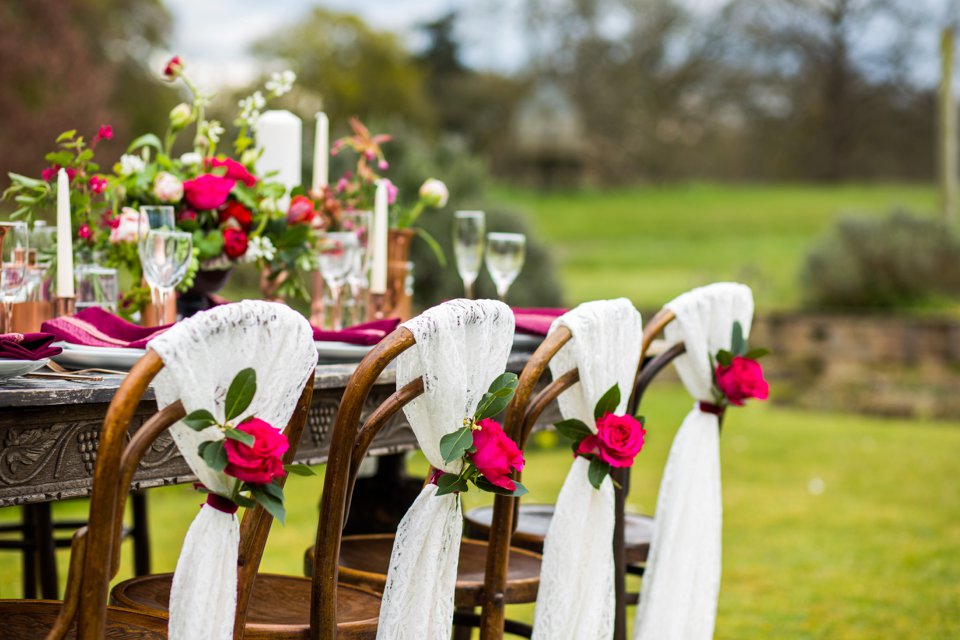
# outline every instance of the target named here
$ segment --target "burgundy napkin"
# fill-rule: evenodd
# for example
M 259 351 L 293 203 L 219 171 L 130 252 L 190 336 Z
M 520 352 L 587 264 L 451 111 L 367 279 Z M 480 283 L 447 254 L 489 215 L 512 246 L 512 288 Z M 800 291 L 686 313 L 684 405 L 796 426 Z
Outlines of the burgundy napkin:
M 517 333 L 545 336 L 554 320 L 558 317 L 566 313 L 567 309 L 557 308 L 513 308 L 515 319 L 515 329 Z
M 0 359 L 23 360 L 39 360 L 57 355 L 62 352 L 62 348 L 49 346 L 57 338 L 49 333 L 36 332 L 23 334 L 14 333 L 0 334 Z
M 386 318 L 352 326 L 339 331 L 324 330 L 313 327 L 314 341 L 338 341 L 352 344 L 373 346 L 378 343 L 387 335 L 397 328 L 400 322 L 399 318 Z
M 52 334 L 59 340 L 78 345 L 103 347 L 143 349 L 149 341 L 173 325 L 165 325 L 154 327 L 143 327 L 131 323 L 98 307 L 91 307 L 81 311 L 74 315 L 61 317 L 45 322 L 41 325 L 42 329 Z

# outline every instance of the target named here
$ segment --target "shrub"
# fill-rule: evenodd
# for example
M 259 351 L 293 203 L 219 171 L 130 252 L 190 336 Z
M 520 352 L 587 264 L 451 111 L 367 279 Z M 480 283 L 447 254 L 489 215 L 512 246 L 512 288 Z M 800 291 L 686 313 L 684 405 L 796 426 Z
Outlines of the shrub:
M 960 238 L 947 226 L 934 218 L 916 216 L 906 211 L 898 210 L 883 218 L 851 216 L 841 218 L 835 227 L 807 255 L 802 275 L 803 283 L 808 303 L 819 308 L 886 308 L 925 305 L 947 298 L 960 296 Z

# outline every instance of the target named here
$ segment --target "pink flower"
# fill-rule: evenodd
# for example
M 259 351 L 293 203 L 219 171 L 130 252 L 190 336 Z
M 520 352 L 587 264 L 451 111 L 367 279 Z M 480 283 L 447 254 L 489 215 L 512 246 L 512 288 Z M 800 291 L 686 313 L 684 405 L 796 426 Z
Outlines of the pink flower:
M 165 64 L 163 71 L 163 75 L 170 80 L 174 79 L 180 75 L 184 67 L 184 64 L 179 56 L 174 56 Z
M 389 167 L 389 163 L 385 160 L 380 160 L 378 164 L 378 169 L 386 171 Z
M 257 178 L 241 163 L 229 158 L 208 158 L 206 162 L 208 167 L 218 168 L 223 166 L 227 169 L 224 176 L 229 179 L 241 182 L 248 187 L 253 187 L 257 182 Z
M 139 214 L 135 209 L 128 207 L 124 207 L 118 217 L 114 220 L 115 224 L 111 223 L 112 229 L 109 237 L 109 241 L 114 244 L 125 242 L 135 242 L 139 236 Z
M 199 210 L 216 209 L 223 205 L 235 184 L 235 180 L 210 174 L 202 174 L 196 178 L 183 183 L 184 197 L 187 203 L 192 207 Z
M 769 386 L 765 379 L 761 365 L 755 360 L 745 358 L 741 356 L 735 356 L 729 366 L 718 365 L 715 372 L 717 386 L 731 404 L 741 407 L 747 399 L 752 398 L 763 400 L 767 399 L 769 395 Z
M 42 170 L 41 175 L 43 181 L 48 182 L 52 182 L 57 179 L 58 172 L 61 166 L 56 164 Z
M 392 183 L 389 179 L 383 179 L 386 184 L 388 204 L 395 204 L 399 190 L 397 186 Z
M 343 177 L 338 180 L 336 188 L 337 192 L 340 193 L 344 192 L 348 188 L 349 184 L 347 178 Z
M 252 447 L 233 439 L 224 439 L 224 445 L 228 462 L 223 472 L 241 481 L 256 484 L 270 484 L 274 479 L 284 477 L 286 473 L 283 467 L 282 457 L 289 447 L 289 443 L 285 435 L 265 421 L 253 417 L 239 425 L 237 429 L 255 437 Z
M 99 129 L 94 139 L 110 140 L 113 136 L 113 130 L 111 125 L 102 125 Z
M 286 216 L 289 224 L 309 223 L 317 213 L 312 200 L 308 196 L 298 195 L 291 200 Z
M 483 477 L 492 484 L 512 492 L 516 488 L 516 483 L 510 476 L 511 472 L 522 470 L 525 464 L 523 456 L 516 443 L 505 434 L 500 424 L 492 419 L 486 418 L 475 423 L 481 429 L 473 431 L 473 445 L 477 451 L 466 456 L 475 465 Z
M 371 150 L 368 150 L 364 152 L 364 157 L 369 161 L 373 161 L 376 157 L 375 153 Z
M 89 224 L 84 224 L 79 227 L 78 232 L 78 237 L 85 240 L 91 238 L 91 230 Z
M 78 173 L 78 170 L 74 168 L 66 168 L 66 172 L 68 179 L 69 182 L 72 182 L 74 178 Z
M 96 194 L 100 194 L 104 192 L 107 186 L 107 180 L 100 176 L 95 175 L 89 179 L 88 184 L 90 188 L 92 193 Z
M 228 227 L 223 230 L 224 242 L 224 253 L 229 257 L 235 259 L 242 257 L 246 253 L 249 243 L 249 239 L 246 233 L 241 229 L 234 227 Z
M 153 191 L 155 196 L 162 202 L 174 203 L 180 201 L 184 193 L 184 185 L 177 177 L 167 172 L 159 172 L 155 178 Z
M 642 424 L 631 416 L 607 413 L 597 420 L 597 433 L 588 436 L 582 440 L 577 450 L 578 455 L 596 455 L 603 461 L 614 467 L 622 468 L 632 466 L 634 459 L 644 446 L 645 432 Z

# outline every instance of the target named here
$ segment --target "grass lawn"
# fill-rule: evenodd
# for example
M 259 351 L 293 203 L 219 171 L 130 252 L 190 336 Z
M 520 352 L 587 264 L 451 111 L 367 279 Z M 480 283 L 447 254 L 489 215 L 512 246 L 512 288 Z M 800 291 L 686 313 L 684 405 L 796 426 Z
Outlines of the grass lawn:
M 559 266 L 568 304 L 604 297 L 629 296 L 640 308 L 656 308 L 678 294 L 693 287 L 723 279 L 737 279 L 753 286 L 760 308 L 793 306 L 802 298 L 797 276 L 808 248 L 843 213 L 883 214 L 900 205 L 920 213 L 933 213 L 936 197 L 932 186 L 878 185 L 819 186 L 815 185 L 738 185 L 692 184 L 684 185 L 636 187 L 617 190 L 589 190 L 549 194 L 514 188 L 497 188 L 492 194 L 494 200 L 519 207 L 530 215 L 537 235 L 550 246 Z
M 960 424 L 904 421 L 804 412 L 760 404 L 730 413 L 722 439 L 724 467 L 724 571 L 716 638 L 726 639 L 757 638 L 960 638 L 960 498 L 956 475 L 960 441 Z M 648 419 L 648 444 L 635 465 L 631 505 L 639 511 L 653 511 L 660 474 L 674 433 L 690 403 L 680 387 L 663 381 L 652 389 L 643 410 Z M 274 526 L 263 566 L 266 571 L 301 573 L 303 548 L 312 543 L 321 479 L 292 477 L 288 486 L 289 518 L 286 527 Z M 172 570 L 184 534 L 202 498 L 185 486 L 156 489 L 150 495 L 155 571 Z M 529 452 L 526 479 L 533 500 L 550 501 L 556 496 L 570 462 L 569 451 L 545 448 Z M 19 595 L 19 565 L 12 553 L 0 554 L 0 597 Z M 59 517 L 85 513 L 83 501 L 56 505 Z M 122 576 L 130 576 L 129 550 L 126 546 Z M 482 497 L 475 493 L 465 495 L 467 506 L 476 505 Z M 11 509 L 0 512 L 0 519 L 8 520 L 17 514 Z M 411 467 L 423 470 L 422 460 L 414 459 Z M 66 551 L 60 554 L 65 572 Z

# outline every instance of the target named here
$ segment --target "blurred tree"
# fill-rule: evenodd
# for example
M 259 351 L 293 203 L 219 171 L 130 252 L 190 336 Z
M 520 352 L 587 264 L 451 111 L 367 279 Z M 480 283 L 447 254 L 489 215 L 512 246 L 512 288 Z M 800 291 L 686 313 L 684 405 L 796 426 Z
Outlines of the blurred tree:
M 159 128 L 177 97 L 140 64 L 167 36 L 170 20 L 161 0 L 8 0 L 0 4 L 0 109 L 3 116 L 0 125 L 0 170 L 34 174 L 44 165 L 43 156 L 60 132 L 75 127 L 89 137 L 101 123 L 113 124 L 116 137 L 127 140 L 135 132 Z M 107 150 L 118 155 L 123 150 L 114 142 Z M 111 161 L 117 156 L 103 155 L 102 160 Z

